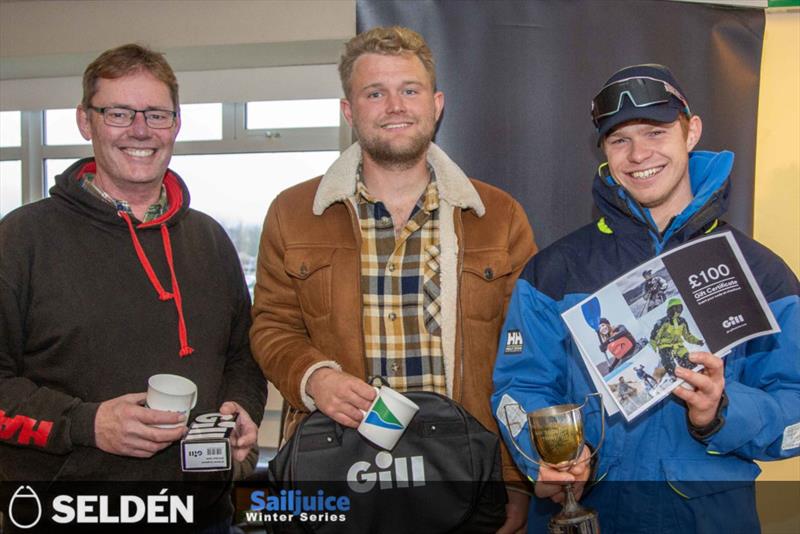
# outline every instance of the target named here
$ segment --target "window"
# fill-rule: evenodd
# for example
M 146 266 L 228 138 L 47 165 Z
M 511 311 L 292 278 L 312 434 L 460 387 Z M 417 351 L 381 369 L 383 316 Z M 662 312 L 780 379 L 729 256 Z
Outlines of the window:
M 49 191 L 55 184 L 55 177 L 60 174 L 79 158 L 70 158 L 62 159 L 52 158 L 44 161 L 46 184 L 46 191 Z
M 321 151 L 315 152 L 254 153 L 242 154 L 174 156 L 170 167 L 181 176 L 187 184 L 191 195 L 191 206 L 213 217 L 223 226 L 237 248 L 248 285 L 252 293 L 255 280 L 256 261 L 262 226 L 268 207 L 278 193 L 295 184 L 322 174 L 339 155 L 339 151 Z
M 222 139 L 222 103 L 209 103 L 207 104 L 187 104 L 181 105 L 181 127 L 177 139 L 178 142 L 187 141 L 210 140 L 218 140 Z
M 20 151 L 22 138 L 21 121 L 21 113 L 17 111 L 0 112 L 0 219 L 9 212 L 22 205 L 22 169 Z
M 22 192 L 21 161 L 0 161 L 0 219 L 14 209 L 22 205 Z
M 77 145 L 89 145 L 90 141 L 85 140 L 78 129 L 75 108 L 67 109 L 51 109 L 45 111 L 45 119 L 44 134 L 45 144 L 54 146 Z
M 291 100 L 260 102 L 248 102 L 246 110 L 246 129 L 254 129 L 308 128 L 315 127 L 338 127 L 340 122 L 340 99 L 313 99 L 311 100 Z
M 217 140 L 222 139 L 222 103 L 210 103 L 208 104 L 186 104 L 181 106 L 181 127 L 177 141 Z M 77 126 L 75 108 L 69 109 L 54 109 L 45 111 L 45 144 L 52 146 L 81 145 L 89 145 L 90 141 L 84 140 Z
M 19 147 L 21 144 L 21 115 L 19 111 L 7 111 L 5 112 L 0 112 L 0 147 Z
M 325 99 L 265 101 L 244 103 L 219 103 L 185 104 L 181 106 L 181 129 L 177 138 L 170 167 L 185 180 L 190 191 L 192 207 L 210 215 L 223 225 L 237 248 L 251 289 L 254 282 L 255 266 L 261 229 L 269 205 L 279 192 L 295 184 L 322 174 L 339 155 L 340 117 L 338 98 Z M 41 169 L 42 196 L 46 196 L 55 183 L 55 177 L 79 159 L 92 155 L 90 143 L 83 139 L 77 127 L 74 109 L 55 109 L 42 112 L 43 136 L 46 141 L 40 150 L 42 157 L 35 166 Z M 22 186 L 17 161 L 15 189 L 3 195 L 10 205 L 19 206 Z

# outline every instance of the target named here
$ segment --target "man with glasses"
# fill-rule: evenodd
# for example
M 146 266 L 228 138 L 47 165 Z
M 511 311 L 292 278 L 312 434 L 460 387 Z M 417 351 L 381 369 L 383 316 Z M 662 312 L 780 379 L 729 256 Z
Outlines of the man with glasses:
M 199 523 L 231 524 L 230 471 L 200 475 L 182 473 L 179 440 L 185 435 L 187 422 L 182 414 L 151 409 L 144 405 L 149 376 L 162 373 L 181 375 L 197 384 L 196 406 L 191 415 L 217 411 L 238 416 L 232 440 L 234 461 L 242 463 L 254 447 L 266 397 L 265 381 L 249 350 L 250 300 L 236 251 L 223 229 L 209 217 L 189 208 L 189 193 L 183 180 L 168 168 L 180 123 L 177 80 L 163 55 L 133 44 L 106 51 L 85 69 L 82 100 L 77 109 L 77 124 L 84 138 L 92 142 L 94 157 L 78 161 L 57 178 L 48 198 L 11 212 L 0 225 L 0 480 L 43 481 L 89 480 L 214 481 L 213 500 L 196 500 L 194 510 Z
M 575 481 L 584 503 L 597 510 L 603 533 L 662 532 L 759 532 L 753 481 L 760 470 L 753 460 L 774 460 L 800 454 L 800 286 L 795 276 L 775 254 L 719 219 L 726 210 L 733 153 L 693 151 L 702 134 L 702 120 L 690 111 L 687 97 L 670 71 L 665 66 L 649 64 L 626 67 L 612 76 L 594 99 L 591 112 L 606 159 L 594 179 L 593 195 L 602 217 L 543 250 L 528 264 L 516 285 L 503 330 L 520 332 L 524 343 L 522 353 L 506 354 L 501 347 L 496 363 L 493 402 L 505 441 L 513 440 L 528 454 L 533 453 L 527 430 L 510 432 L 502 417 L 504 406 L 517 402 L 528 412 L 555 404 L 580 403 L 594 387 L 560 312 L 643 262 L 694 237 L 725 229 L 732 231 L 783 331 L 741 344 L 722 360 L 706 351 L 689 353 L 690 362 L 706 366 L 700 373 L 678 366 L 674 373 L 693 387 L 681 388 L 630 424 L 619 414 L 606 419 L 606 437 L 594 466 L 579 464 L 566 471 L 533 465 L 509 445 L 519 467 L 537 483 L 529 515 L 529 532 L 544 531 L 547 518 L 557 509 L 547 498 L 560 503 L 564 500 L 563 483 Z M 599 444 L 599 424 L 587 417 L 586 442 L 591 446 Z

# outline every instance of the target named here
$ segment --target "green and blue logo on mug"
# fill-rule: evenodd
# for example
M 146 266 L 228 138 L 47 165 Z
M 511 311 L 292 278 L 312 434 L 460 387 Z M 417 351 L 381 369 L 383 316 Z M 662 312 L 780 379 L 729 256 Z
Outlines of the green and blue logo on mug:
M 398 430 L 402 430 L 404 426 L 391 411 L 384 401 L 379 397 L 371 410 L 366 417 L 366 423 L 374 425 L 383 428 Z

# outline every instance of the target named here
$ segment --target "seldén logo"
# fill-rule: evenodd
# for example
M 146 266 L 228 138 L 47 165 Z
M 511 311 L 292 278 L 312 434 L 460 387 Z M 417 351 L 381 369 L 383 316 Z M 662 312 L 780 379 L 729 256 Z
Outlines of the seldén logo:
M 365 421 L 367 424 L 371 424 L 378 427 L 394 430 L 403 430 L 404 426 L 401 423 L 379 396 L 373 408 L 368 414 Z
M 17 528 L 25 530 L 36 526 L 44 516 L 53 522 L 59 524 L 127 524 L 136 523 L 159 524 L 192 524 L 194 520 L 194 495 L 168 495 L 165 487 L 156 495 L 117 495 L 113 496 L 84 494 L 75 496 L 63 494 L 53 497 L 48 508 L 44 506 L 37 493 L 29 485 L 22 485 L 15 492 L 8 503 L 8 518 Z
M 19 487 L 10 499 L 8 507 L 8 516 L 11 522 L 19 529 L 27 529 L 32 528 L 38 524 L 42 515 L 42 509 L 41 502 L 37 493 L 29 486 L 25 485 Z M 37 508 L 35 512 L 31 509 L 25 510 L 26 507 L 33 507 Z M 35 518 L 31 517 L 35 514 Z

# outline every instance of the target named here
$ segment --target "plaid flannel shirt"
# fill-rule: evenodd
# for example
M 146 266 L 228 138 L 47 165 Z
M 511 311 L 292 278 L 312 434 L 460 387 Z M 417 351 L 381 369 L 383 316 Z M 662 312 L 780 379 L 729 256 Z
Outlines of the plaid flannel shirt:
M 401 391 L 423 390 L 446 394 L 446 383 L 441 338 L 439 243 L 439 196 L 434 170 L 429 165 L 430 181 L 399 236 L 395 236 L 391 215 L 383 203 L 371 197 L 363 181 L 361 166 L 357 176 L 356 204 L 362 237 L 361 254 L 361 286 L 363 309 L 362 319 L 368 377 L 384 376 L 391 387 Z
M 95 174 L 91 173 L 84 173 L 81 178 L 81 187 L 94 196 L 114 206 L 117 211 L 123 211 L 136 220 L 128 202 L 115 199 L 109 195 L 94 183 Z M 143 218 L 140 222 L 145 223 L 149 222 L 165 214 L 169 208 L 165 186 L 162 183 L 159 197 L 155 203 L 148 206 Z

